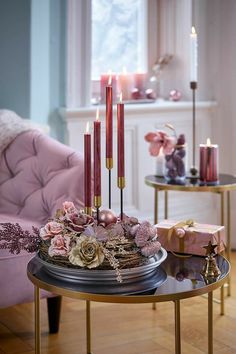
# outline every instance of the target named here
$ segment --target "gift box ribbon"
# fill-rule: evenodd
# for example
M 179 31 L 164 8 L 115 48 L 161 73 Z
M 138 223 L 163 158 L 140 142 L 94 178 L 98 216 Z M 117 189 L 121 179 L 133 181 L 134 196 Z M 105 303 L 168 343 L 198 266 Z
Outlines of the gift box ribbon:
M 179 251 L 180 253 L 184 253 L 184 239 L 186 232 L 186 230 L 192 227 L 196 227 L 197 226 L 194 220 L 193 219 L 189 219 L 185 221 L 181 221 L 173 225 L 169 230 L 167 236 L 167 241 L 170 246 L 171 242 L 171 239 L 174 233 L 178 236 L 179 240 Z M 199 232 L 201 231 L 210 233 L 214 233 L 216 230 L 213 229 L 208 227 L 204 227 L 200 224 L 200 231 L 199 229 L 195 230 L 191 230 L 191 232 Z M 218 243 L 217 241 L 214 235 L 213 235 L 218 245 L 220 245 L 221 241 L 220 232 L 221 231 L 217 230 L 218 239 Z M 179 257 L 191 257 L 191 255 L 185 256 L 187 255 L 181 255 L 177 254 L 172 251 L 171 251 L 173 254 Z
M 171 239 L 174 233 L 175 232 L 179 237 L 179 251 L 180 253 L 184 253 L 184 238 L 186 229 L 190 228 L 188 227 L 193 227 L 195 223 L 194 220 L 190 219 L 189 220 L 183 221 L 181 221 L 173 225 L 169 230 L 167 236 L 167 241 L 170 245 L 171 241 Z M 175 256 L 182 257 L 191 257 L 191 255 L 188 255 L 188 256 L 176 254 L 175 252 L 171 251 Z M 183 234 L 182 235 L 178 235 L 178 229 L 182 229 L 183 230 Z

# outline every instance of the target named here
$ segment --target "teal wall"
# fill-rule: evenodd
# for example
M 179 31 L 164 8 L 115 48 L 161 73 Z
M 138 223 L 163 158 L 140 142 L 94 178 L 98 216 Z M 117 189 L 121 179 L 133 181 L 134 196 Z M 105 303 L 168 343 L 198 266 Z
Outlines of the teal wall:
M 65 96 L 66 86 L 65 82 L 66 54 L 66 0 L 0 0 L 0 103 L 0 108 L 6 108 L 11 109 L 23 117 L 29 118 L 36 122 L 50 125 L 51 131 L 51 135 L 64 142 L 64 135 L 65 127 L 58 113 L 58 107 L 65 106 Z
M 30 65 L 30 17 L 31 7 L 30 0 L 23 0 L 19 1 L 15 0 L 0 0 L 0 109 L 5 108 L 14 110 L 21 115 L 28 118 L 30 111 L 30 73 L 29 69 Z

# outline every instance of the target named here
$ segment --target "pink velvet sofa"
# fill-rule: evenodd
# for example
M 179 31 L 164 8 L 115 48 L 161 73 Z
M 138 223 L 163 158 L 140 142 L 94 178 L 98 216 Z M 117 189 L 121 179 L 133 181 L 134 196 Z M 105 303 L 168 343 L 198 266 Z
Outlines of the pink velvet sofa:
M 77 207 L 83 207 L 83 159 L 81 155 L 70 148 L 43 134 L 35 130 L 31 130 L 19 134 L 0 155 L 0 224 L 5 222 L 18 223 L 25 229 L 32 231 L 32 226 L 40 227 L 47 222 L 48 218 L 52 217 L 65 200 L 73 201 Z M 0 250 L 0 308 L 6 307 L 21 303 L 33 301 L 33 287 L 27 277 L 26 272 L 27 263 L 33 255 L 25 252 L 16 255 L 10 254 L 8 250 Z M 52 298 L 48 300 L 49 310 L 53 318 L 57 316 L 54 312 L 53 307 L 57 308 L 59 303 Z M 50 332 L 57 331 L 52 323 Z M 42 295 L 47 297 L 49 295 L 44 292 Z

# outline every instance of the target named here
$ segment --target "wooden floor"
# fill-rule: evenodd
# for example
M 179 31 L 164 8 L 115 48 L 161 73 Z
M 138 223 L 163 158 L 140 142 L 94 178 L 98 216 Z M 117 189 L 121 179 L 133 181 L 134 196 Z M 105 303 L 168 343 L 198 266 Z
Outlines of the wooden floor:
M 122 305 L 98 304 L 92 303 L 92 349 L 94 354 L 174 354 L 174 308 L 173 303 L 163 303 L 157 304 L 157 308 L 154 312 L 149 304 L 135 305 Z M 63 303 L 60 332 L 55 335 L 48 335 L 46 305 L 44 299 L 42 303 L 42 354 L 79 354 L 86 353 L 85 328 L 85 302 L 63 298 Z M 34 354 L 34 329 L 33 304 L 25 304 L 6 309 L 0 310 L 0 354 Z M 198 297 L 181 301 L 182 353 L 191 354 L 207 353 L 207 300 L 202 297 Z M 232 270 L 231 274 L 232 284 L 232 296 L 226 299 L 226 316 L 219 316 L 219 304 L 214 303 L 214 354 L 236 354 L 236 285 L 234 281 L 236 277 L 236 255 L 235 251 L 232 255 Z M 214 295 L 219 296 L 218 289 Z

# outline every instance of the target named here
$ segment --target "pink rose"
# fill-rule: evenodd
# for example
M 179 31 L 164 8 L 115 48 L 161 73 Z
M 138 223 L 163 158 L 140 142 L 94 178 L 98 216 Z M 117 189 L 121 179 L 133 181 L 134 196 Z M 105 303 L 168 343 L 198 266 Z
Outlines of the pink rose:
M 90 216 L 86 214 L 82 213 L 74 212 L 76 213 L 68 214 L 67 215 L 68 228 L 72 231 L 79 232 L 83 232 L 88 225 L 93 225 L 94 221 L 94 219 Z
M 45 225 L 45 226 L 40 229 L 40 235 L 43 240 L 47 240 L 55 236 L 56 235 L 60 234 L 64 229 L 64 225 L 60 223 L 53 221 L 49 222 Z
M 63 209 L 65 213 L 65 214 L 69 214 L 76 213 L 77 211 L 77 210 L 74 205 L 74 203 L 69 201 L 65 201 L 63 204 Z
M 60 234 L 55 236 L 51 239 L 51 245 L 48 250 L 48 252 L 49 256 L 53 257 L 54 256 L 67 256 L 70 250 L 70 238 L 68 235 L 64 235 L 64 236 Z

